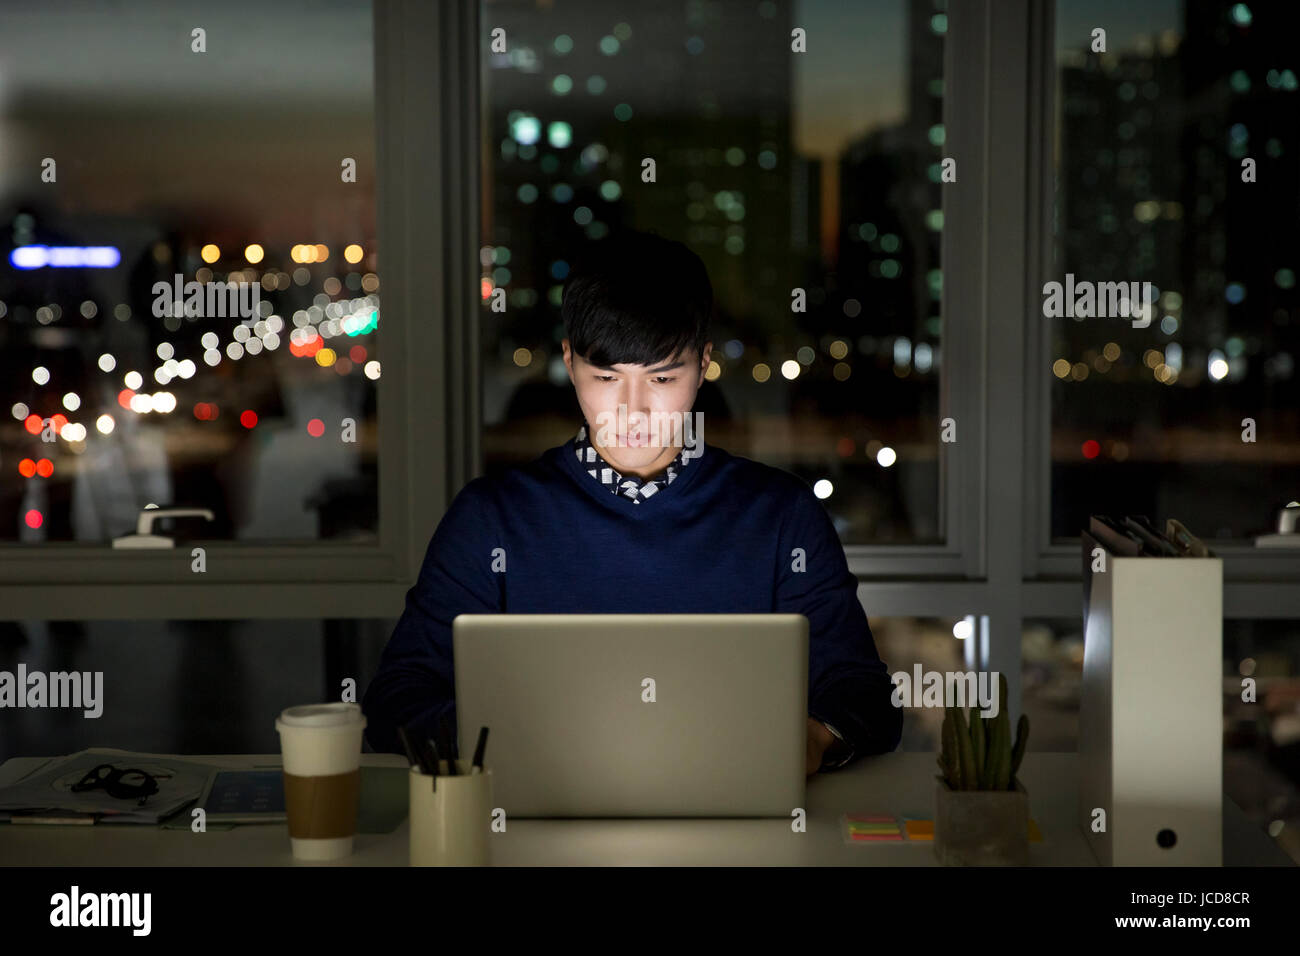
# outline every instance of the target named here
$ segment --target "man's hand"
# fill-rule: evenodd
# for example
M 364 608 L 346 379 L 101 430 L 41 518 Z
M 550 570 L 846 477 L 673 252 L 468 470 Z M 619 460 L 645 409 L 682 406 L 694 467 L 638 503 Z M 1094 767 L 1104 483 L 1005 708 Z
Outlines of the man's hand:
M 834 736 L 824 724 L 809 716 L 807 723 L 806 775 L 810 776 L 816 773 L 821 765 L 825 752 L 835 740 Z

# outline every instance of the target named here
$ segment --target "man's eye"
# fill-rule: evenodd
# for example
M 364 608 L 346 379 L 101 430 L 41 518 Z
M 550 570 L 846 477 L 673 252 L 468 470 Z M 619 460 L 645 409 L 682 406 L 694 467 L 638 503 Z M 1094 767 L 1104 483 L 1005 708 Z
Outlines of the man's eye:
M 675 381 L 675 377 L 669 376 L 656 376 L 655 381 L 660 384 L 668 384 Z M 615 380 L 615 376 L 605 375 L 599 375 L 595 376 L 598 381 L 606 382 Z

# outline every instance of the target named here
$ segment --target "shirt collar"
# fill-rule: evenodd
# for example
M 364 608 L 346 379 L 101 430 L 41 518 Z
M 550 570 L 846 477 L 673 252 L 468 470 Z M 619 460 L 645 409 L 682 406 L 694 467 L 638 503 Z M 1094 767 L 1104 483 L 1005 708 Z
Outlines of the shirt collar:
M 576 459 L 590 475 L 613 493 L 628 498 L 637 504 L 666 488 L 689 463 L 692 459 L 684 456 L 685 449 L 680 450 L 665 468 L 650 479 L 642 479 L 634 475 L 622 475 L 602 457 L 589 439 L 585 420 L 574 438 Z

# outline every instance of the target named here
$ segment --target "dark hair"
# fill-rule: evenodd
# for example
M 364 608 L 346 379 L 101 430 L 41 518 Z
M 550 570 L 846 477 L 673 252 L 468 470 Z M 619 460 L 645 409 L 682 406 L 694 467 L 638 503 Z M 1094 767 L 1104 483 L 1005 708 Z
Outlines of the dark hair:
M 575 353 L 598 366 L 657 364 L 691 347 L 700 355 L 709 339 L 714 294 L 702 260 L 682 243 L 652 233 L 628 231 L 592 243 L 577 258 L 563 286 L 562 311 L 566 334 Z

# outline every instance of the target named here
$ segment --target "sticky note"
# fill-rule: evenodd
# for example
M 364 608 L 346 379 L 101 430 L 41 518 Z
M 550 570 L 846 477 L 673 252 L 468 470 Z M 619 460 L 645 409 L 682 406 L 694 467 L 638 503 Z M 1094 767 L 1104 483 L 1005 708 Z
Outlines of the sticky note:
M 884 814 L 854 813 L 846 813 L 841 816 L 843 836 L 847 844 L 877 842 L 904 843 L 906 839 L 899 820 L 896 816 Z
M 913 840 L 932 841 L 934 834 L 934 828 L 933 821 L 929 820 L 906 820 L 905 826 L 908 838 Z
M 926 841 L 932 841 L 934 837 L 934 825 L 933 820 L 905 819 L 905 829 L 909 840 Z M 1043 842 L 1044 838 L 1040 829 L 1035 820 L 1031 818 L 1028 823 L 1028 834 L 1029 842 L 1034 843 Z

